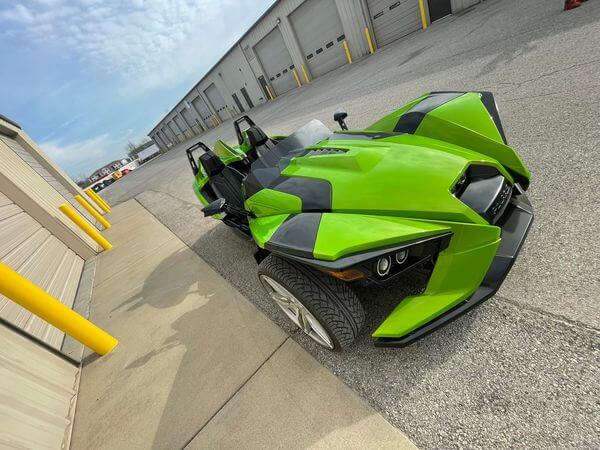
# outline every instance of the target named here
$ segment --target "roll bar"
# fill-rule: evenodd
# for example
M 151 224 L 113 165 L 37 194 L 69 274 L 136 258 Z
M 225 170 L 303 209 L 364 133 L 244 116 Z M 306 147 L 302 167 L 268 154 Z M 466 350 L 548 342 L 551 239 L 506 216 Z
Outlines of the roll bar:
M 193 155 L 193 152 L 199 149 L 206 151 L 211 151 L 211 149 L 202 142 L 199 142 L 186 149 L 186 154 L 194 175 L 195 176 L 198 174 L 199 170 L 196 160 Z
M 255 126 L 254 122 L 249 116 L 245 115 L 233 121 L 234 127 L 238 141 L 238 142 L 240 146 L 243 142 L 243 138 L 242 133 L 240 129 L 240 124 L 244 122 L 244 121 L 250 126 Z

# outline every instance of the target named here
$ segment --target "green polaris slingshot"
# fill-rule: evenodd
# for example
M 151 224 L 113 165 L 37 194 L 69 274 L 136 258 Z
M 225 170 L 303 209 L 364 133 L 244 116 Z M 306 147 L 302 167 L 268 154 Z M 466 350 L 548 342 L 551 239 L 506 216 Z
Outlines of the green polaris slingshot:
M 205 215 L 215 217 L 257 244 L 258 278 L 272 299 L 295 324 L 320 345 L 335 351 L 349 346 L 361 331 L 366 315 L 353 289 L 356 284 L 385 283 L 415 268 L 430 268 L 426 289 L 420 294 L 398 299 L 398 305 L 372 333 L 375 346 L 404 347 L 493 296 L 509 272 L 533 220 L 533 209 L 525 194 L 531 175 L 516 152 L 507 143 L 493 96 L 490 92 L 432 92 L 413 101 L 362 130 L 347 130 L 344 111 L 334 115 L 342 130 L 332 131 L 315 119 L 288 136 L 267 136 L 247 115 L 233 122 L 239 143 L 233 148 L 219 139 L 212 150 L 200 142 L 186 150 L 195 178 L 193 186 Z M 197 159 L 195 150 L 203 150 Z

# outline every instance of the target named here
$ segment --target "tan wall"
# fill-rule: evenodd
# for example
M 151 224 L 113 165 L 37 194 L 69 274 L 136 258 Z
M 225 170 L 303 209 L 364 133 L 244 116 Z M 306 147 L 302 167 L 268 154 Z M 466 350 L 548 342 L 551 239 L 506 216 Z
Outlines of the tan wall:
M 7 196 L 82 258 L 87 259 L 95 255 L 98 250 L 98 245 L 86 234 L 59 211 L 58 206 L 69 201 L 59 194 L 56 190 L 22 159 L 4 142 L 0 140 L 0 190 Z M 78 193 L 82 191 L 73 183 L 67 181 L 67 177 L 38 148 L 23 131 L 0 119 L 0 132 L 7 134 L 12 133 L 15 139 L 35 150 L 36 154 L 58 173 L 68 189 Z

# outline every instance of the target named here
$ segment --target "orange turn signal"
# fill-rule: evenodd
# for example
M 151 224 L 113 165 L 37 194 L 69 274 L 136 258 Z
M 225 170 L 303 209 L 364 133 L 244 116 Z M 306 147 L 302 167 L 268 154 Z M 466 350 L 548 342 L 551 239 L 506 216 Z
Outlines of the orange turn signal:
M 360 279 L 365 278 L 365 274 L 357 269 L 349 269 L 341 271 L 336 271 L 322 270 L 326 273 L 336 278 L 340 279 L 344 281 L 355 281 Z

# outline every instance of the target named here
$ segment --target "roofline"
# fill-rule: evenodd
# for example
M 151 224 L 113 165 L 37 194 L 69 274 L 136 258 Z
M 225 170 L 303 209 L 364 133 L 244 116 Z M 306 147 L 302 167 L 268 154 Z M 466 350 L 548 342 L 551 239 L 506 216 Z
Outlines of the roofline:
M 147 135 L 150 136 L 158 127 L 162 121 L 174 111 L 181 102 L 183 100 L 211 73 L 227 56 L 234 48 L 240 44 L 240 43 L 260 21 L 268 15 L 277 5 L 284 0 L 275 0 L 271 6 L 247 29 L 244 33 L 223 55 L 203 76 L 192 88 L 188 90 L 184 96 L 179 100 L 171 110 L 163 116 Z

